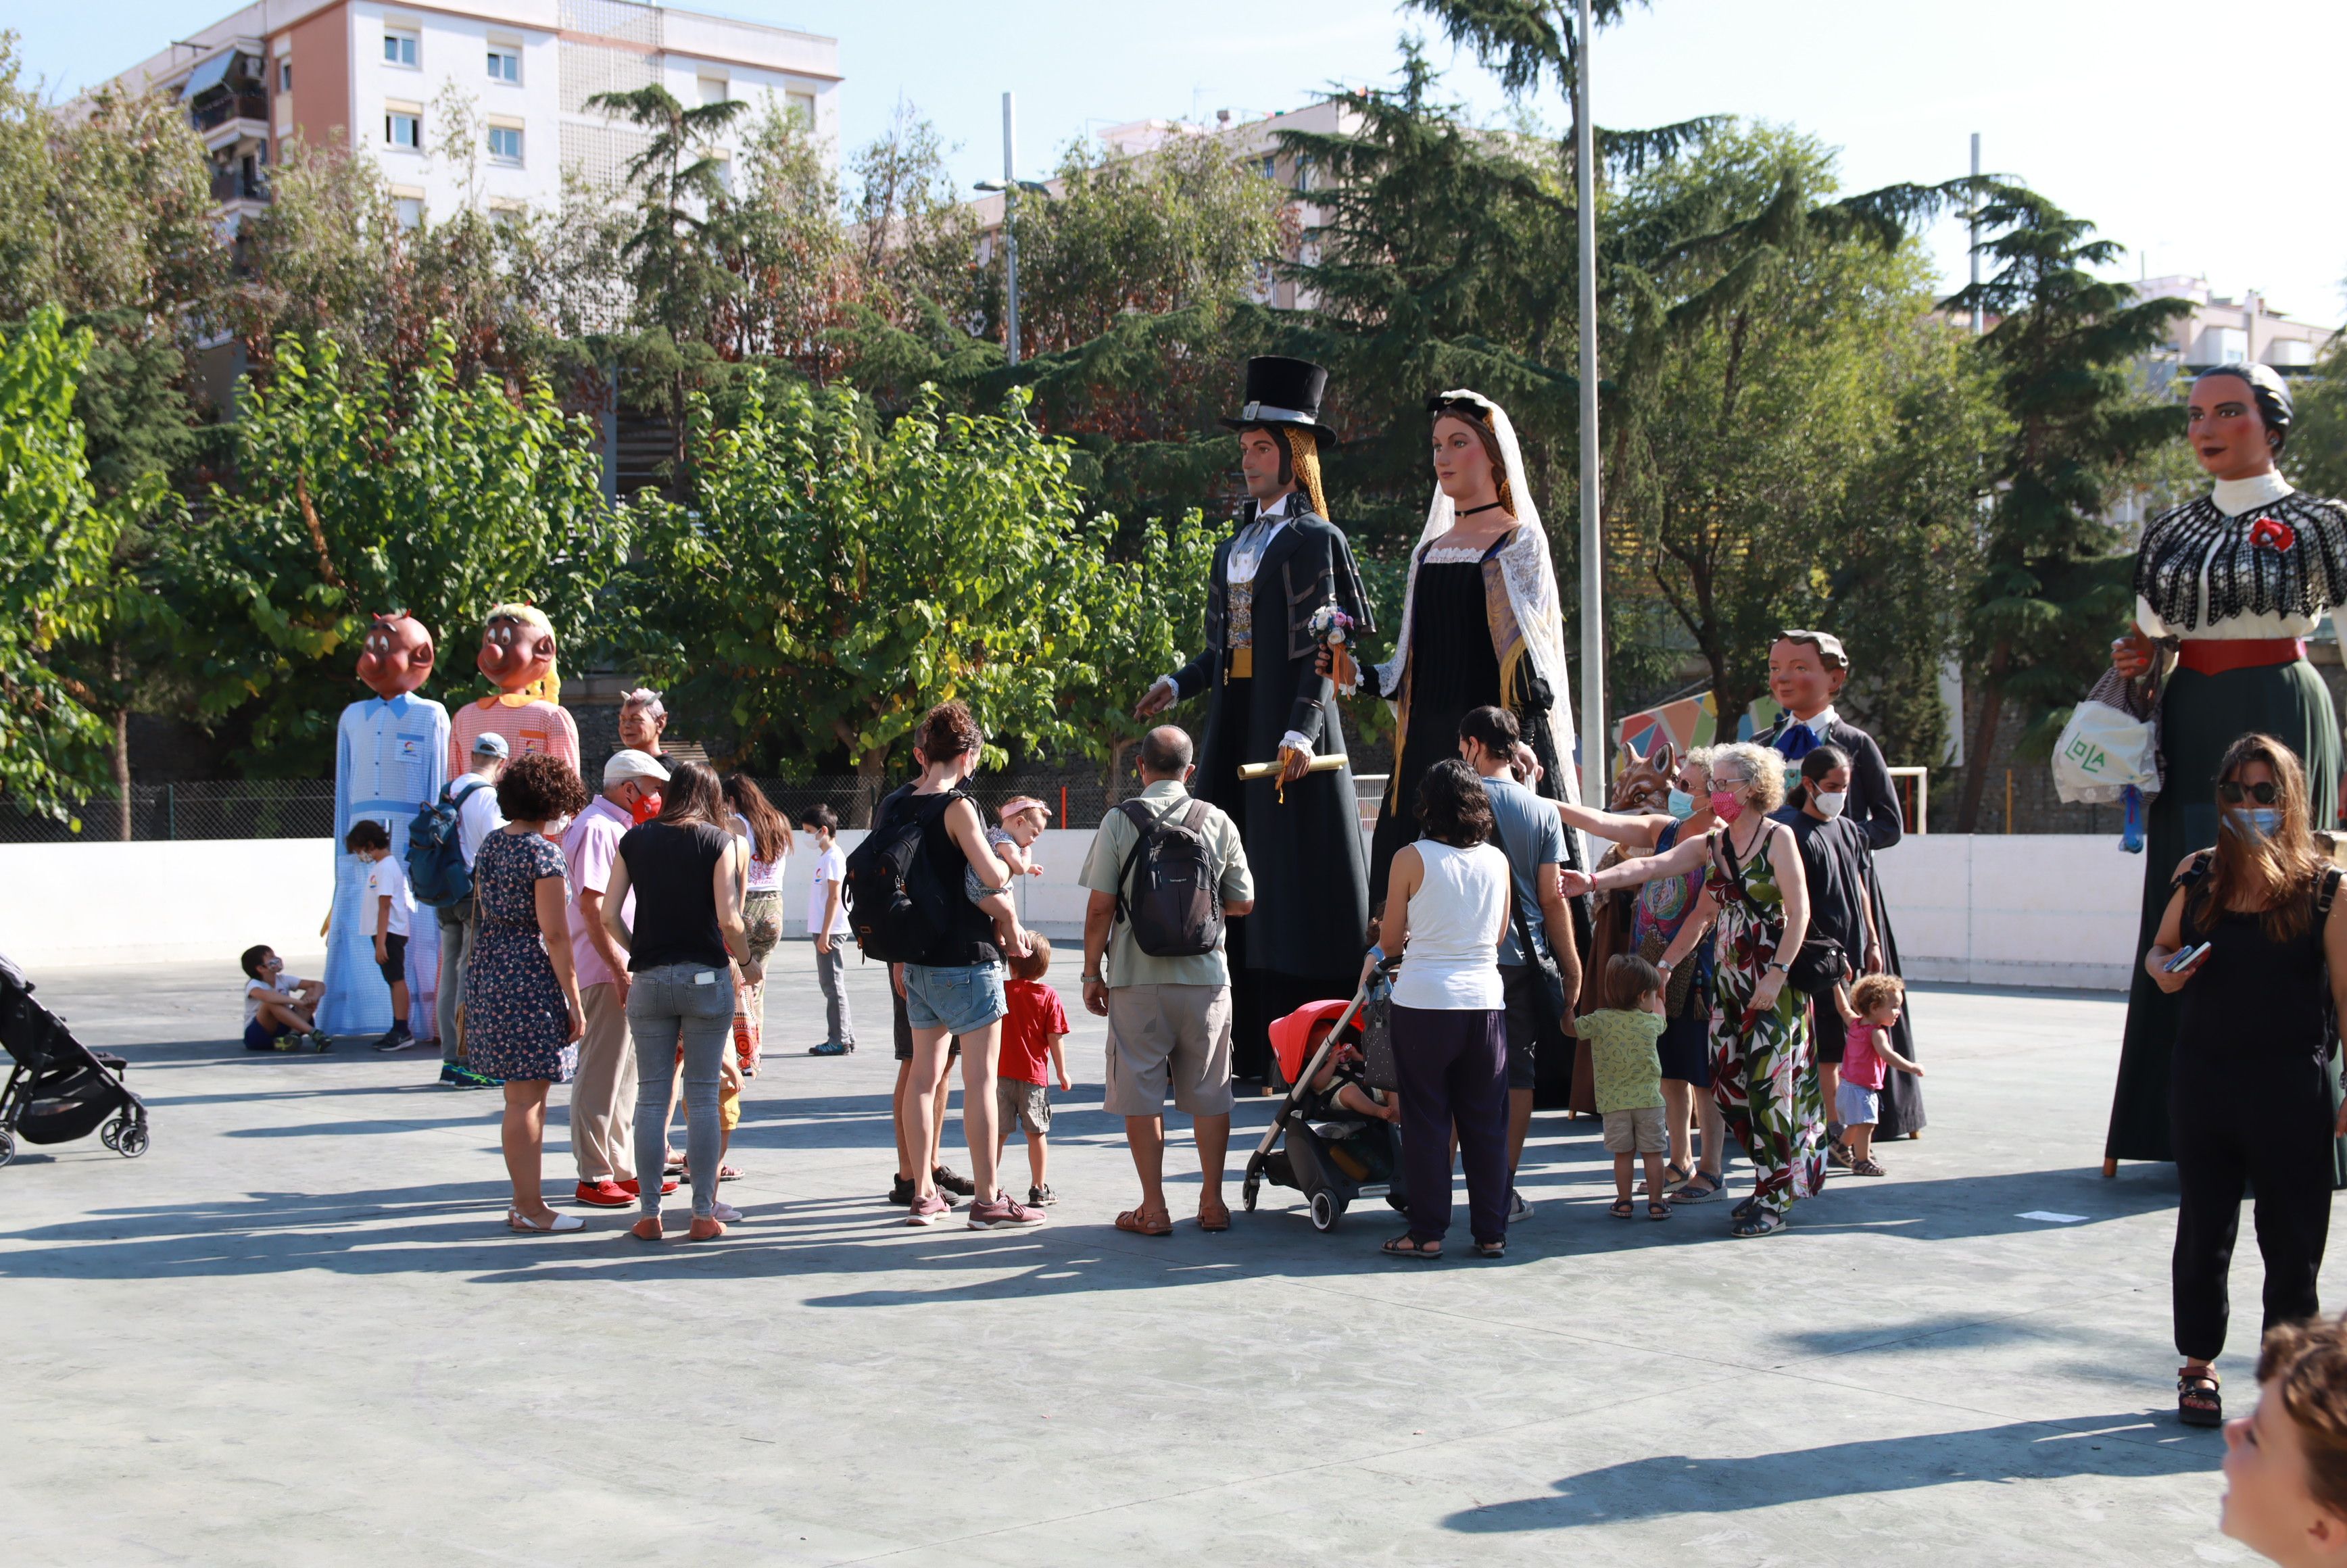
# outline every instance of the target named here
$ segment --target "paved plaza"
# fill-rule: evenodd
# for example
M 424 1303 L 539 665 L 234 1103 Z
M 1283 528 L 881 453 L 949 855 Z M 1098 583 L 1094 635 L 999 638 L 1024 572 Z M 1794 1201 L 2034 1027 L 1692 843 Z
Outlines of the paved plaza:
M 2220 1440 L 2175 1424 L 2166 1276 L 2175 1183 L 2165 1166 L 2096 1173 L 2123 1008 L 2115 996 L 1919 989 L 1915 1000 L 1933 1122 L 1923 1140 L 1887 1146 L 1888 1180 L 1839 1180 L 1777 1238 L 1732 1241 L 1723 1203 L 1658 1224 L 1609 1220 L 1610 1168 L 1591 1120 L 1538 1119 L 1522 1186 L 1539 1207 L 1501 1263 L 1402 1264 L 1376 1255 L 1391 1216 L 1362 1208 L 1324 1236 L 1282 1188 L 1221 1237 L 1194 1228 L 1194 1174 L 1174 1188 L 1174 1237 L 1122 1235 L 1109 1222 L 1134 1195 L 1120 1126 L 1099 1111 L 1102 1026 L 1080 1011 L 1054 1143 L 1052 1224 L 1029 1234 L 907 1229 L 881 1200 L 892 1166 L 884 970 L 850 967 L 866 1049 L 846 1061 L 812 1061 L 810 948 L 776 953 L 767 1071 L 751 1083 L 727 1195 L 748 1218 L 715 1245 L 644 1247 L 608 1212 L 565 1237 L 507 1235 L 494 1094 L 438 1089 L 425 1055 L 251 1056 L 235 1042 L 240 982 L 232 969 L 85 970 L 35 977 L 87 1043 L 124 1052 L 154 1114 L 153 1151 L 132 1163 L 90 1142 L 27 1153 L 0 1173 L 0 1422 L 14 1439 L 0 1481 L 10 1563 L 2114 1563 L 2248 1561 L 2215 1531 Z M 2256 1324 L 2255 1249 L 2243 1245 L 2228 1389 L 2246 1407 Z M 548 1138 L 548 1189 L 568 1192 L 571 1167 L 559 1110 Z

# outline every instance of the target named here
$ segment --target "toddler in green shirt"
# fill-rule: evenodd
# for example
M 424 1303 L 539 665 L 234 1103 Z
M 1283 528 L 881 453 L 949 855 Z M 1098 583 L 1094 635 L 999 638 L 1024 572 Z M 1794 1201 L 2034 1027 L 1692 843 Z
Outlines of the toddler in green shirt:
M 1614 1154 L 1617 1197 L 1608 1211 L 1616 1219 L 1632 1219 L 1634 1165 L 1643 1155 L 1647 1175 L 1649 1220 L 1668 1220 L 1673 1213 L 1665 1197 L 1665 1157 L 1669 1144 L 1665 1125 L 1657 1041 L 1665 1026 L 1661 976 L 1652 964 L 1634 952 L 1611 958 L 1602 979 L 1604 1007 L 1577 1020 L 1580 1037 L 1592 1051 L 1596 1106 L 1602 1117 L 1604 1147 Z

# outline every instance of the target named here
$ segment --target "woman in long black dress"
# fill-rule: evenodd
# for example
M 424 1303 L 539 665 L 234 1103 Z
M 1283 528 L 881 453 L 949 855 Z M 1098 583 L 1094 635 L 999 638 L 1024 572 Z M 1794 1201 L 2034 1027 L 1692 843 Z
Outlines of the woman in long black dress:
M 1372 838 L 1368 886 L 1372 907 L 1382 904 L 1393 854 L 1419 835 L 1412 811 L 1421 780 L 1432 764 L 1457 755 L 1459 723 L 1471 709 L 1493 704 L 1512 711 L 1541 764 L 1540 794 L 1579 804 L 1577 774 L 1559 761 L 1574 731 L 1566 688 L 1561 609 L 1545 534 L 1527 485 L 1514 433 L 1504 409 L 1471 391 L 1458 388 L 1430 401 L 1436 488 L 1425 529 L 1413 553 L 1395 656 L 1382 666 L 1362 668 L 1362 686 L 1392 704 L 1398 725 L 1393 768 Z M 1578 834 L 1567 834 L 1567 860 L 1576 869 L 1589 864 Z M 1575 919 L 1585 939 L 1585 915 Z
M 2177 1348 L 2186 1359 L 2178 1376 L 2179 1418 L 2188 1425 L 2219 1426 L 2223 1411 L 2213 1364 L 2228 1337 L 2229 1266 L 2245 1189 L 2253 1189 L 2256 1235 L 2265 1269 L 2264 1327 L 2313 1317 L 2332 1203 L 2332 1140 L 2347 1131 L 2347 1113 L 2334 1113 L 2327 1067 L 2326 966 L 2330 1000 L 2347 1014 L 2347 922 L 2336 896 L 2340 874 L 2316 847 L 2309 830 L 2309 780 L 2292 750 L 2273 736 L 2253 733 L 2237 739 L 2224 754 L 2213 781 L 2219 818 L 2214 850 L 2192 853 L 2178 866 L 2142 971 L 2163 995 L 2180 999 L 2168 1100 L 2180 1193 L 2171 1278 Z M 2206 953 L 2177 970 L 2168 965 L 2205 942 Z

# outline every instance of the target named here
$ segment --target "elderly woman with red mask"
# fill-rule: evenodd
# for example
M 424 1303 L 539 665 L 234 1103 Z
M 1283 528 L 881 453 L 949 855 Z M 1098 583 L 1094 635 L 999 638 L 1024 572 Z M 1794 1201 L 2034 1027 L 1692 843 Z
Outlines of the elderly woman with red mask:
M 2305 657 L 2305 641 L 2331 609 L 2347 600 L 2347 507 L 2295 491 L 2277 467 L 2294 415 L 2288 385 L 2268 366 L 2242 364 L 2202 373 L 2188 395 L 2188 441 L 2214 484 L 2210 494 L 2156 517 L 2145 528 L 2136 558 L 2137 627 L 2113 645 L 2113 666 L 2135 682 L 2134 696 L 2158 715 L 2165 780 L 2149 810 L 2137 959 L 2154 945 L 2176 866 L 2187 854 L 2219 843 L 2218 765 L 2236 739 L 2252 732 L 2275 736 L 2303 765 L 2310 830 L 2336 826 L 2341 770 L 2339 719 L 2324 682 Z M 2106 1174 L 2119 1159 L 2169 1161 L 2176 1156 L 2168 1113 L 2169 1071 L 2182 1007 L 2138 963 L 2131 991 L 2123 1052 L 2105 1152 Z M 2347 1179 L 2347 1161 L 2334 1157 L 2334 1180 Z

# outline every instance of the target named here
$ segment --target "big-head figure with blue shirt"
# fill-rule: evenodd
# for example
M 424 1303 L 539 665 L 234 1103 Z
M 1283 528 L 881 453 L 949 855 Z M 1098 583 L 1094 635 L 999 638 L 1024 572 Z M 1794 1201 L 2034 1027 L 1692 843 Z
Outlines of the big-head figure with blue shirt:
M 318 1027 L 331 1034 L 379 1033 L 392 1023 L 391 990 L 373 960 L 374 910 L 364 908 L 369 863 L 343 847 L 352 824 L 364 817 L 383 823 L 391 835 L 393 857 L 405 866 L 407 825 L 425 804 L 436 798 L 446 780 L 451 720 L 441 703 L 415 695 L 433 672 L 435 651 L 431 632 L 402 610 L 379 613 L 364 636 L 355 674 L 374 695 L 345 707 L 338 726 L 333 836 L 336 873 L 325 972 L 327 989 L 317 1016 Z M 437 942 L 422 941 L 407 947 L 410 1027 L 419 1039 L 433 1037 L 438 963 Z

